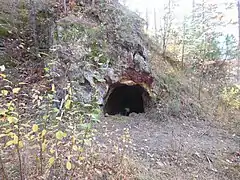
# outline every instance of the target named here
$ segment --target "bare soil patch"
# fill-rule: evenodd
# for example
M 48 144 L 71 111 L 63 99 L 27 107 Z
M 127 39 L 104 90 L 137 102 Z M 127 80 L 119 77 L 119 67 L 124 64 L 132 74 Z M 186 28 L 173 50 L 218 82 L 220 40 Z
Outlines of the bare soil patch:
M 126 155 L 132 160 L 130 165 L 135 167 L 135 178 L 144 180 L 149 179 L 223 179 L 240 179 L 240 134 L 232 133 L 226 130 L 217 123 L 212 121 L 195 119 L 180 119 L 176 117 L 169 117 L 169 119 L 154 119 L 150 118 L 145 114 L 134 114 L 129 117 L 119 116 L 114 116 L 104 117 L 101 122 L 96 127 L 98 131 L 97 140 L 101 143 L 107 146 L 113 145 L 106 140 L 109 139 L 109 135 L 113 142 L 115 139 L 117 142 L 127 128 L 131 138 L 131 145 L 128 145 Z

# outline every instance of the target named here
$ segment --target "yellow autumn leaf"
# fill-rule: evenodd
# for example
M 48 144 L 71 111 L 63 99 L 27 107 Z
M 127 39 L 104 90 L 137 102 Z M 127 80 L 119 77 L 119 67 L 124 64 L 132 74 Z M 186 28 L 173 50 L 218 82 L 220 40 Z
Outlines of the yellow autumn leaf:
M 5 96 L 9 95 L 8 94 L 8 91 L 6 90 L 1 90 L 1 93 Z
M 12 103 L 8 103 L 7 106 L 9 111 L 14 111 L 15 110 L 14 106 L 16 106 Z
M 70 109 L 71 103 L 72 101 L 68 99 L 65 104 L 65 107 L 68 111 Z
M 33 135 L 32 135 L 30 136 L 30 140 L 32 140 L 36 137 Z
M 47 145 L 45 141 L 43 144 L 42 142 L 42 150 L 44 153 L 47 147 Z
M 55 151 L 54 149 L 50 149 L 50 153 L 52 154 L 56 152 Z
M 62 140 L 63 136 L 63 132 L 62 131 L 58 131 L 56 134 L 56 138 L 59 140 Z
M 49 162 L 49 165 L 52 166 L 54 164 L 55 160 L 55 158 L 53 157 L 51 157 L 48 162 Z
M 68 93 L 65 97 L 65 101 L 67 101 L 69 99 L 69 95 Z
M 23 142 L 21 141 L 19 141 L 19 148 L 23 148 Z
M 69 162 L 71 161 L 67 161 L 66 166 L 67 170 L 71 170 L 72 166 L 73 165 Z
M 55 117 L 57 118 L 55 119 L 60 121 L 61 119 L 61 117 Z
M 50 115 L 44 115 L 43 118 L 43 120 L 47 120 L 49 116 Z
M 19 92 L 21 88 L 13 88 L 13 93 L 15 94 L 19 93 Z
M 6 78 L 6 75 L 1 73 L 0 72 L 0 76 L 4 78 Z
M 67 133 L 62 132 L 62 136 L 65 137 L 67 136 Z
M 11 134 L 15 134 L 10 131 L 14 130 L 10 128 L 11 129 L 6 129 L 5 132 L 6 133 L 10 136 Z
M 15 134 L 14 133 L 13 142 L 14 144 L 18 144 L 18 136 Z
M 55 92 L 55 86 L 56 85 L 52 84 L 52 91 Z
M 83 152 L 83 148 L 81 147 L 79 147 L 78 150 L 79 152 Z
M 75 145 L 73 145 L 72 149 L 75 151 L 79 150 L 77 149 L 79 148 Z
M 72 88 L 69 88 L 68 91 L 69 95 L 72 95 Z
M 33 133 L 34 132 L 37 132 L 38 130 L 38 125 L 34 124 L 32 128 Z
M 83 161 L 85 158 L 86 157 L 80 156 L 79 159 L 81 161 Z
M 19 120 L 17 118 L 12 116 L 8 116 L 7 119 L 9 123 L 15 123 Z
M 19 85 L 24 85 L 28 83 L 22 82 L 20 82 Z
M 10 146 L 14 144 L 13 140 L 9 141 L 8 141 L 5 146 L 6 147 Z
M 44 129 L 43 131 L 42 129 L 42 135 L 41 133 L 42 138 L 45 136 L 47 131 Z
M 60 132 L 59 130 L 56 134 L 56 138 L 59 140 L 63 140 L 62 139 L 67 136 L 67 133 L 65 133 L 60 130 Z
M 75 136 L 73 136 L 72 139 L 72 143 L 75 144 L 76 140 Z

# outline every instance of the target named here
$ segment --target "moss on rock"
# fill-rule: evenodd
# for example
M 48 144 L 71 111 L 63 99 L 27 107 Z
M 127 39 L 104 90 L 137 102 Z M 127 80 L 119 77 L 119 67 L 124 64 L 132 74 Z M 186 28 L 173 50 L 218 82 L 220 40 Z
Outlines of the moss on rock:
M 7 37 L 9 34 L 9 30 L 7 28 L 3 27 L 0 26 L 0 37 Z

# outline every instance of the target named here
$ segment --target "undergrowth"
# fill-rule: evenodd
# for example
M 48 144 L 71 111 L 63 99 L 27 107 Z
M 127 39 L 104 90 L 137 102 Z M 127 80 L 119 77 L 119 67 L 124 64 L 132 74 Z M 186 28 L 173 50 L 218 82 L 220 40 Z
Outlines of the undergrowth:
M 184 114 L 184 118 L 191 116 L 193 117 L 197 117 L 201 119 L 205 119 L 217 121 L 221 122 L 227 128 L 237 130 L 239 126 L 239 112 L 240 104 L 239 91 L 239 86 L 229 83 L 223 78 L 218 78 L 217 74 L 220 72 L 216 71 L 212 76 L 214 77 L 216 76 L 217 80 L 213 78 L 212 80 L 202 78 L 200 82 L 201 75 L 200 77 L 198 70 L 194 70 L 197 72 L 192 73 L 191 67 L 185 67 L 183 70 L 177 66 L 172 65 L 168 62 L 170 57 L 166 60 L 162 57 L 157 52 L 153 52 L 151 59 L 151 63 L 153 71 L 154 76 L 156 77 L 155 81 L 156 85 L 155 93 L 158 104 L 158 108 L 162 113 L 166 113 L 172 115 L 176 117 L 180 117 Z M 161 67 L 159 64 L 161 61 Z
M 126 166 L 125 156 L 126 152 L 123 147 L 127 147 L 130 142 L 130 138 L 128 130 L 124 130 L 120 138 L 120 142 L 115 142 L 114 148 L 106 148 L 96 140 L 95 133 L 98 131 L 92 126 L 99 121 L 99 116 L 100 112 L 96 103 L 86 104 L 81 104 L 73 102 L 71 98 L 71 89 L 70 85 L 66 87 L 68 94 L 59 102 L 60 106 L 56 108 L 55 89 L 55 85 L 49 80 L 50 90 L 42 93 L 33 88 L 29 94 L 25 89 L 27 84 L 20 82 L 16 84 L 9 81 L 4 73 L 5 66 L 1 66 L 0 77 L 1 89 L 0 98 L 1 96 L 0 109 L 0 145 L 1 149 L 0 154 L 0 165 L 1 171 L 0 175 L 1 179 L 34 179 L 38 178 L 47 179 L 80 179 L 98 177 L 108 177 L 114 179 L 120 179 L 124 177 L 129 177 L 133 174 Z M 106 151 L 109 153 L 106 158 Z

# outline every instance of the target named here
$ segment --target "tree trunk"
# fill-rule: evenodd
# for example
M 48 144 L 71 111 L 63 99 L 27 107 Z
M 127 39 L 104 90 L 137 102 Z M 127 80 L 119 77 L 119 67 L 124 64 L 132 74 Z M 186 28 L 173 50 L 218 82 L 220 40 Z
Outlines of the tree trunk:
M 32 34 L 32 37 L 34 44 L 33 43 L 35 53 L 38 53 L 38 44 L 37 31 L 36 27 L 37 29 L 36 14 L 36 8 L 35 1 L 33 0 L 31 0 L 29 1 L 30 5 L 29 12 L 30 10 L 29 17 L 29 23 Z
M 149 14 L 147 7 L 146 9 L 146 31 L 148 31 L 149 27 L 149 15 L 148 12 Z
M 196 20 L 195 19 L 195 0 L 192 0 L 192 21 Z
M 182 46 L 182 50 L 181 63 L 182 69 L 183 71 L 184 63 L 184 59 L 185 47 L 185 43 L 186 29 L 186 25 L 185 20 L 186 22 L 186 17 L 184 17 L 183 28 L 183 35 Z
M 165 59 L 166 49 L 166 33 L 167 29 L 166 26 L 166 22 L 164 19 L 163 32 L 164 30 L 162 40 L 162 46 L 163 56 Z
M 201 61 L 202 65 L 202 68 L 200 73 L 199 82 L 198 98 L 200 101 L 201 99 L 201 94 L 203 83 L 203 79 L 204 67 L 206 52 L 206 36 L 204 32 L 205 32 L 205 23 L 203 23 L 202 26 L 202 33 L 204 33 L 204 37 L 202 41 L 202 43 L 203 53 L 201 58 L 202 62 Z M 202 0 L 202 22 L 205 22 L 205 0 Z
M 154 7 L 154 27 L 155 33 L 155 37 L 157 37 L 157 22 L 156 9 Z
M 171 8 L 171 4 L 172 4 L 171 0 L 169 0 L 166 8 L 167 10 L 167 11 L 164 16 L 163 34 L 163 57 L 165 58 L 166 51 L 167 49 L 167 45 L 168 39 L 170 35 L 171 24 L 172 22 L 170 21 L 172 21 L 171 17 L 172 19 Z
M 238 0 L 237 6 L 238 8 L 238 34 L 239 32 L 238 37 L 239 35 L 238 44 L 238 60 L 237 67 L 238 65 L 237 70 L 237 82 L 239 82 L 240 80 L 240 0 Z
M 64 14 L 67 14 L 67 4 L 66 0 L 63 0 L 64 12 Z

